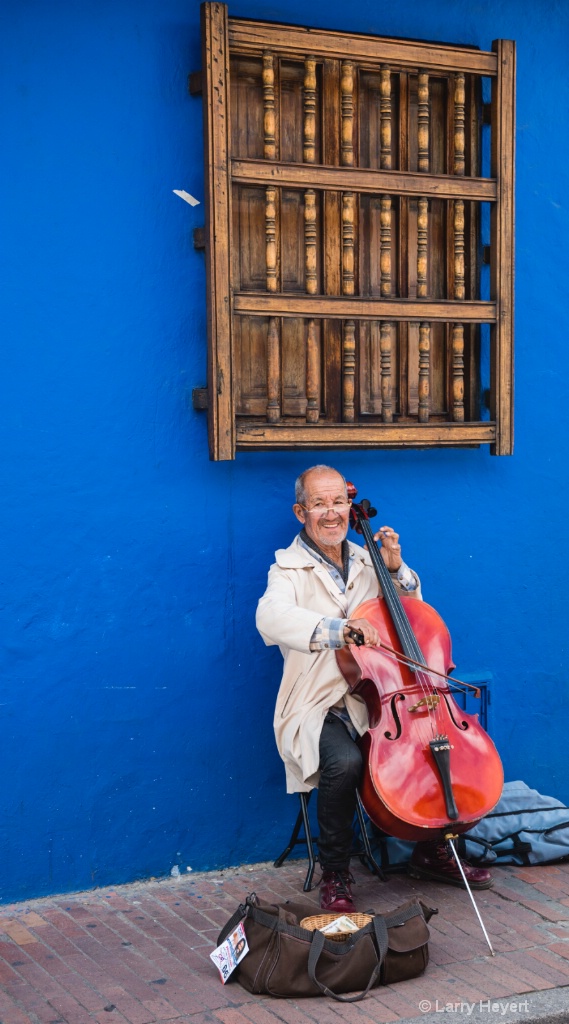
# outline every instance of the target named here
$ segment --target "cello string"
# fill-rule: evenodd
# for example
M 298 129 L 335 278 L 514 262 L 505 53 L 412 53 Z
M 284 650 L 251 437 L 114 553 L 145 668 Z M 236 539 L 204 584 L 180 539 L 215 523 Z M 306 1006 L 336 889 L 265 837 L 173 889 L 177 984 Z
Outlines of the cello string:
M 461 680 L 448 677 L 443 673 L 436 670 L 430 666 L 427 666 L 428 674 L 443 678 L 450 691 L 466 694 L 468 689 L 476 691 L 474 696 L 479 697 L 480 693 L 479 688 L 473 684 L 467 683 Z M 381 640 L 378 648 L 386 655 L 402 664 L 412 668 L 422 666 L 417 666 L 405 654 L 390 647 Z
M 416 661 L 426 662 L 399 598 L 386 565 L 382 557 L 377 543 L 374 538 L 369 518 L 359 505 L 355 507 L 360 512 L 359 521 L 368 546 L 368 550 L 385 597 L 398 635 L 404 648 L 403 653 L 413 652 Z M 436 690 L 427 666 L 425 670 L 416 670 L 414 676 L 421 698 L 426 700 Z M 434 709 L 427 707 L 428 713 L 426 721 L 430 727 L 430 734 L 433 739 L 443 731 L 439 701 Z
M 374 538 L 368 517 L 364 517 L 360 522 L 377 575 L 380 583 L 397 633 L 404 649 L 403 653 L 411 651 L 416 655 L 416 660 L 424 661 L 424 658 L 399 600 L 387 568 Z M 418 724 L 418 731 L 421 736 L 421 742 L 425 747 L 429 741 L 428 737 L 435 738 L 437 731 L 433 724 L 432 717 L 430 713 L 426 718 L 427 730 L 426 734 L 423 725 L 423 719 Z M 429 688 L 423 672 L 416 671 L 413 676 L 421 699 L 426 699 L 429 695 Z
M 379 551 L 378 546 L 373 537 L 373 533 L 368 519 L 364 519 L 362 525 L 366 527 L 365 532 L 369 550 L 385 597 L 399 637 L 403 641 L 402 633 L 408 647 L 417 656 L 415 660 L 424 659 L 403 609 L 400 603 L 386 565 Z
M 429 696 L 437 695 L 435 685 L 418 642 L 413 631 L 406 613 L 395 591 L 394 584 L 389 575 L 389 585 L 392 589 L 392 600 L 394 604 L 396 618 L 400 622 L 402 633 L 408 641 L 408 645 L 416 655 L 416 661 L 420 660 L 425 666 L 414 673 L 423 699 L 427 700 Z M 440 702 L 437 702 L 434 709 L 427 704 L 427 721 L 431 728 L 431 737 L 434 738 L 443 732 L 440 707 Z M 387 572 L 383 575 L 387 578 Z
M 367 542 L 369 552 L 393 621 L 398 635 L 404 649 L 403 653 L 412 651 L 416 660 L 424 663 L 425 659 L 410 625 L 408 618 L 396 592 L 393 582 L 374 538 L 372 529 L 368 517 L 364 514 L 359 520 L 365 538 Z M 435 709 L 435 720 L 433 720 L 432 709 L 427 706 L 428 713 L 425 721 L 427 725 L 427 732 L 423 727 L 423 720 L 420 724 L 421 741 L 425 747 L 429 741 L 428 734 L 432 740 L 442 731 L 438 722 L 438 705 Z M 432 695 L 434 687 L 432 682 L 423 670 L 414 671 L 414 678 L 421 699 L 426 699 Z

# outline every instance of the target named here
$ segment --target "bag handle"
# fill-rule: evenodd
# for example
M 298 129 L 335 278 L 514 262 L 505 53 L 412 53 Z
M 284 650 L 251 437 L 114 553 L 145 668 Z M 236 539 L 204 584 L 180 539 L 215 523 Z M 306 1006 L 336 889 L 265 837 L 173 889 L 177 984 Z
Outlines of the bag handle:
M 326 941 L 325 935 L 320 931 L 314 931 L 308 959 L 308 974 L 310 979 L 320 989 L 322 993 L 339 1001 L 348 1002 L 354 1002 L 363 999 L 378 979 L 384 959 L 388 949 L 388 937 L 387 928 L 384 918 L 378 915 L 373 918 L 373 926 L 377 945 L 378 961 L 373 970 L 366 988 L 358 994 L 350 996 L 345 996 L 334 992 L 316 978 L 316 969 Z
M 219 934 L 217 938 L 217 944 L 218 946 L 227 938 L 229 934 L 235 930 L 238 924 L 248 916 L 248 908 L 246 904 L 241 904 Z

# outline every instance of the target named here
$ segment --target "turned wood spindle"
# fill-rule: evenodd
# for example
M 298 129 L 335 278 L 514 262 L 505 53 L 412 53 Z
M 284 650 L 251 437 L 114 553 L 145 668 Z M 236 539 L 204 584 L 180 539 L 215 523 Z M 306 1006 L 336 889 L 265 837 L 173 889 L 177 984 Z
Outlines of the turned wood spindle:
M 420 198 L 417 205 L 417 297 L 427 297 L 427 277 L 428 265 L 427 261 L 428 247 L 428 200 L 425 198 Z
M 464 421 L 465 416 L 464 409 L 464 326 L 461 324 L 454 324 L 452 331 L 452 417 L 454 421 Z
M 462 73 L 456 73 L 454 80 L 454 146 L 453 173 L 456 175 L 465 175 L 465 75 Z
M 320 359 L 319 342 L 314 319 L 310 318 L 307 323 L 306 352 L 306 394 L 307 398 L 306 415 L 306 423 L 317 423 L 319 418 L 320 396 Z M 316 294 L 317 290 L 316 221 L 316 194 L 314 190 L 306 190 L 305 195 L 304 217 L 305 221 L 305 286 L 307 294 Z
M 419 171 L 429 172 L 429 79 L 427 73 L 419 73 L 418 78 L 418 163 Z M 427 297 L 427 278 L 428 202 L 427 198 L 418 199 L 417 231 L 417 297 Z
M 418 169 L 422 172 L 429 172 L 429 75 L 423 72 L 418 74 Z
M 354 232 L 355 198 L 354 193 L 344 193 L 342 197 L 342 294 L 347 295 L 353 295 L 355 286 L 354 263 Z
M 355 323 L 352 319 L 344 322 L 343 329 L 343 358 L 342 362 L 343 388 L 343 412 L 342 417 L 344 422 L 354 422 L 355 416 Z
M 452 328 L 451 382 L 452 400 L 452 420 L 464 422 L 464 325 L 455 323 Z M 465 224 L 464 213 L 464 202 L 460 200 L 454 200 L 454 299 L 465 299 L 465 273 L 464 252 L 465 248 L 464 231 Z
M 272 316 L 269 320 L 267 340 L 267 410 L 266 415 L 268 423 L 275 423 L 279 421 L 281 416 L 280 399 L 280 336 L 278 319 Z
M 391 130 L 392 120 L 391 87 L 391 73 L 390 68 L 382 65 L 380 76 L 380 165 L 381 169 L 390 170 L 392 166 L 391 146 L 392 142 Z
M 340 89 L 341 93 L 341 164 L 345 166 L 352 166 L 354 162 L 353 127 L 354 116 L 353 105 L 354 71 L 353 61 L 342 61 Z
M 422 322 L 419 327 L 419 370 L 418 393 L 419 400 L 418 405 L 418 418 L 419 422 L 424 423 L 428 422 L 430 409 L 430 324 Z
M 266 190 L 265 210 L 266 252 L 266 287 L 268 292 L 274 292 L 278 291 L 277 270 L 276 214 L 276 189 L 269 186 Z
M 316 158 L 315 151 L 316 123 L 316 60 L 312 57 L 306 57 L 304 64 L 304 125 L 303 158 L 305 163 L 315 163 Z
M 454 299 L 465 299 L 465 221 L 464 200 L 454 200 L 454 217 L 453 221 L 454 239 Z
M 316 223 L 316 194 L 314 190 L 310 189 L 305 192 L 304 216 L 305 234 L 305 286 L 307 294 L 316 294 L 317 290 L 317 265 L 316 242 L 317 238 Z
M 391 196 L 381 196 L 380 209 L 380 290 L 382 298 L 391 296 L 391 277 L 392 271 L 391 248 L 392 208 Z
M 280 335 L 279 322 L 277 318 L 271 317 L 268 324 L 267 345 L 267 409 L 266 416 L 268 422 L 275 423 L 279 421 L 281 415 L 280 398 Z M 266 236 L 266 282 L 267 292 L 277 292 L 277 255 L 276 232 L 276 189 L 269 186 L 266 190 L 265 218 Z
M 306 393 L 307 397 L 306 418 L 307 423 L 317 423 L 319 419 L 320 393 L 320 348 L 314 319 L 309 319 L 307 327 L 306 356 Z
M 381 398 L 382 417 L 383 422 L 391 423 L 393 418 L 391 391 L 393 324 L 383 321 L 380 325 Z M 380 286 L 381 295 L 388 298 L 391 294 L 391 239 L 392 205 L 390 196 L 382 196 L 380 210 L 380 269 L 381 273 Z
M 388 322 L 382 322 L 380 326 L 380 346 L 381 368 L 381 398 L 382 420 L 386 423 L 391 423 L 393 419 L 391 384 L 392 370 L 393 330 L 393 325 Z
M 263 68 L 262 72 L 264 115 L 264 158 L 273 161 L 276 157 L 276 127 L 275 104 L 275 88 L 274 55 L 266 51 L 263 55 Z

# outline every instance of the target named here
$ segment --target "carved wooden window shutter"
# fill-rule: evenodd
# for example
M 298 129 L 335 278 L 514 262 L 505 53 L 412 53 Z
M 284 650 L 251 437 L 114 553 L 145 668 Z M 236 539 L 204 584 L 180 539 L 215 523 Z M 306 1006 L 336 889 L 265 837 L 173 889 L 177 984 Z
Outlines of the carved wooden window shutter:
M 514 109 L 514 43 L 496 40 L 490 53 L 467 47 L 389 39 L 229 18 L 224 4 L 202 5 L 204 110 L 207 179 L 206 235 L 209 339 L 208 405 L 211 458 L 234 459 L 235 451 L 251 449 L 474 446 L 489 442 L 495 454 L 510 454 L 513 442 L 512 411 Z

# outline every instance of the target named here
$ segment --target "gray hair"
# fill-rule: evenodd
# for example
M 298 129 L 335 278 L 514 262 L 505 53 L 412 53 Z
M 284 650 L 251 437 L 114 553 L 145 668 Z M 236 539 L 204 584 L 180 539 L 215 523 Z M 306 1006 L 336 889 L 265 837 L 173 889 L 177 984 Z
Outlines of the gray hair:
M 347 492 L 347 484 L 345 479 L 342 474 L 333 467 L 327 465 L 319 464 L 306 469 L 303 473 L 298 476 L 295 483 L 295 501 L 299 504 L 304 504 L 306 500 L 305 481 L 308 474 L 315 472 L 333 472 L 338 473 L 342 480 Z

